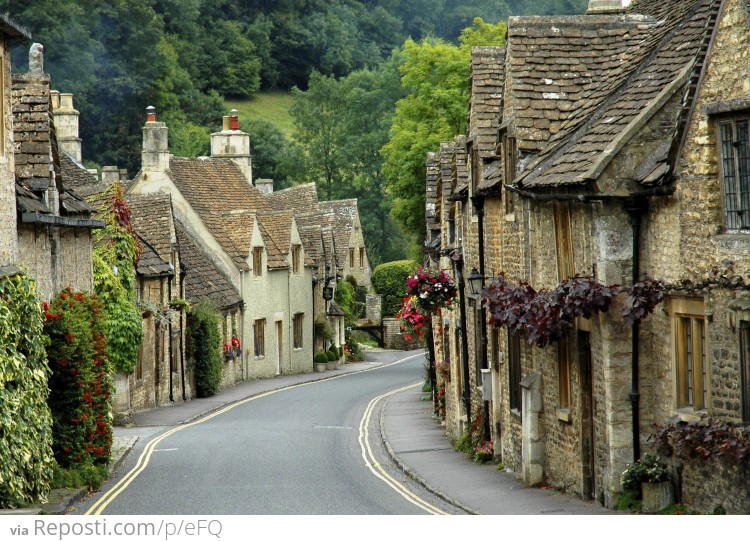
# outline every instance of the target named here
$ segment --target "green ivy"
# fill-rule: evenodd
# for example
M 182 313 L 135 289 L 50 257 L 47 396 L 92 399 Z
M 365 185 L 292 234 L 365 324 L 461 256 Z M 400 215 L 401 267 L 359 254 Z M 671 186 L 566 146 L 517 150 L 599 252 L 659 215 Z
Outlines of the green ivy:
M 119 183 L 114 183 L 105 194 L 104 202 L 98 209 L 99 217 L 105 221 L 105 228 L 96 232 L 96 240 L 93 257 L 95 291 L 103 303 L 107 321 L 106 335 L 107 351 L 111 364 L 114 369 L 131 374 L 136 365 L 139 347 L 143 339 L 142 318 L 135 301 L 135 269 L 140 253 L 140 247 L 132 227 L 130 211 Z
M 49 371 L 46 363 L 45 340 L 42 311 L 37 300 L 35 282 L 22 274 L 11 277 L 0 279 L 0 508 L 14 507 L 28 503 L 44 500 L 49 491 L 53 473 L 51 415 L 47 404 Z
M 187 333 L 188 349 L 188 355 L 192 360 L 196 382 L 196 392 L 199 397 L 205 397 L 213 395 L 219 391 L 221 380 L 221 357 L 220 353 L 221 341 L 219 333 L 220 317 L 218 312 L 212 304 L 206 302 L 202 302 L 195 305 L 188 317 Z

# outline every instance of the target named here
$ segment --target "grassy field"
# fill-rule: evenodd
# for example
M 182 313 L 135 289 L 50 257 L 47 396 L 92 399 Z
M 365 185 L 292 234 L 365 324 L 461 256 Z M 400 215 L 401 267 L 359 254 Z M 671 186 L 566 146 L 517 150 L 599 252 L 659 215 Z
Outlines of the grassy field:
M 262 118 L 267 120 L 279 128 L 287 138 L 291 139 L 293 129 L 293 125 L 288 110 L 292 103 L 292 98 L 290 93 L 281 91 L 259 93 L 247 100 L 226 100 L 225 103 L 228 109 L 237 108 L 240 118 Z

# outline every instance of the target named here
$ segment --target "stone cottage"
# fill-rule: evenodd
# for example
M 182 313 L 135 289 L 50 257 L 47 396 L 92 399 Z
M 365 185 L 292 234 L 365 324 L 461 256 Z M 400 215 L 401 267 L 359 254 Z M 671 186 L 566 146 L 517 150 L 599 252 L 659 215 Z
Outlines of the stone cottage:
M 748 6 L 742 0 L 634 1 L 625 7 L 615 2 L 591 2 L 587 15 L 571 17 L 511 17 L 505 48 L 476 48 L 472 62 L 472 95 L 465 155 L 469 171 L 468 194 L 463 197 L 457 168 L 447 199 L 432 155 L 428 192 L 428 233 L 442 242 L 432 255 L 445 267 L 477 268 L 488 284 L 502 274 L 507 284 L 529 283 L 535 290 L 551 290 L 575 276 L 624 289 L 651 279 L 661 279 L 666 298 L 648 317 L 631 324 L 622 319 L 628 304 L 626 293 L 617 294 L 607 312 L 576 320 L 565 336 L 541 347 L 528 344 L 529 333 L 514 334 L 488 324 L 488 313 L 467 301 L 466 334 L 450 335 L 448 346 L 473 373 L 470 379 L 447 387 L 457 412 L 448 418 L 449 430 L 456 434 L 470 418 L 480 417 L 504 464 L 530 484 L 545 483 L 612 506 L 621 490 L 619 478 L 626 465 L 649 449 L 653 423 L 721 420 L 733 423 L 747 422 L 748 387 L 745 324 L 747 287 L 739 277 L 747 275 L 749 251 L 744 242 L 744 187 L 748 100 Z M 679 499 L 706 512 L 720 505 L 730 512 L 747 512 L 748 495 L 743 470 L 720 474 L 728 465 L 716 458 L 704 464 L 674 458 Z M 459 399 L 467 382 L 470 401 Z M 462 234 L 451 247 L 451 229 Z M 440 254 L 453 255 L 452 266 Z M 706 468 L 715 472 L 706 483 Z M 453 161 L 464 161 L 456 150 Z

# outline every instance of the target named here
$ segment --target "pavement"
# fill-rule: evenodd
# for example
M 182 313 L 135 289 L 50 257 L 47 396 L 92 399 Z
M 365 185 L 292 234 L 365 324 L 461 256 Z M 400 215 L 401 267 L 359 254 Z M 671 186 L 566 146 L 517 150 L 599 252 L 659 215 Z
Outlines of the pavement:
M 416 482 L 439 497 L 470 514 L 558 514 L 563 515 L 610 514 L 615 513 L 595 503 L 585 502 L 575 497 L 549 489 L 527 488 L 521 485 L 511 473 L 498 470 L 494 464 L 474 464 L 464 454 L 454 451 L 441 425 L 432 415 L 432 404 L 419 388 L 395 393 L 385 403 L 380 416 L 380 432 L 387 451 L 397 466 Z M 212 397 L 192 400 L 136 413 L 134 419 L 134 427 L 157 427 L 183 424 L 245 398 L 273 390 L 375 368 L 383 363 L 377 361 L 377 357 L 368 355 L 364 362 L 343 364 L 335 370 L 305 374 L 276 376 L 276 378 L 245 381 Z M 85 488 L 76 491 L 56 490 L 51 493 L 47 504 L 41 507 L 0 512 L 0 514 L 63 514 L 86 495 Z M 114 473 L 124 461 L 139 439 L 132 427 L 114 427 L 113 460 L 109 469 Z

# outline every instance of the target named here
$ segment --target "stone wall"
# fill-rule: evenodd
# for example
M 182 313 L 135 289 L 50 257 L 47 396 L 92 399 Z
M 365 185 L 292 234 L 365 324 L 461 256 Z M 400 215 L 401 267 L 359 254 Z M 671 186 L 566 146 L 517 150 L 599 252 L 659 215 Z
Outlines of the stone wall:
M 380 295 L 368 294 L 366 297 L 366 309 L 365 316 L 366 320 L 373 322 L 380 322 L 382 315 L 382 298 Z
M 400 321 L 394 318 L 383 318 L 382 322 L 384 327 L 384 347 L 387 349 L 401 350 L 406 351 L 424 347 L 424 341 L 415 338 L 411 340 L 406 340 L 400 328 Z
M 707 514 L 713 513 L 719 506 L 724 508 L 727 514 L 740 515 L 750 514 L 750 467 L 746 464 L 734 464 L 724 461 L 709 461 L 705 462 L 696 460 L 683 463 L 680 476 L 681 500 L 684 505 L 691 509 Z
M 0 36 L 0 91 L 0 221 L 3 225 L 0 229 L 0 267 L 17 264 L 18 260 L 17 232 L 16 227 L 16 203 L 14 173 L 15 166 L 13 152 L 13 140 L 11 100 L 11 85 L 6 82 L 11 81 L 11 66 L 10 43 L 4 36 Z

